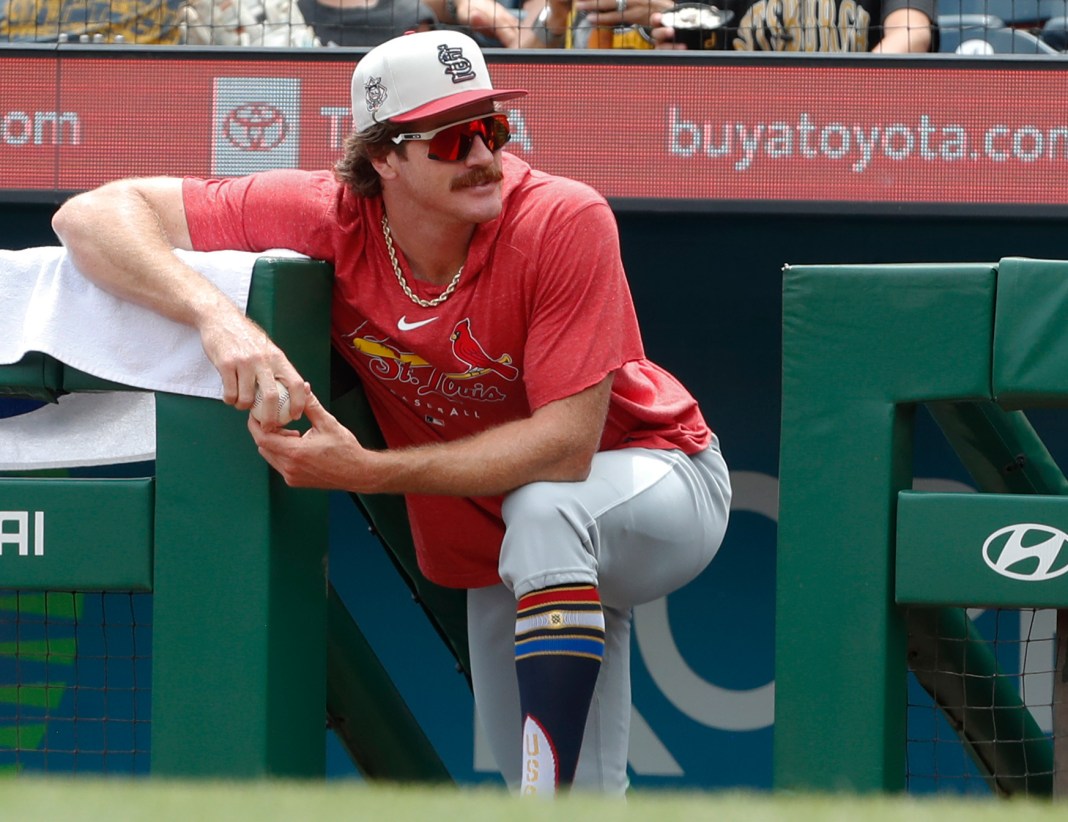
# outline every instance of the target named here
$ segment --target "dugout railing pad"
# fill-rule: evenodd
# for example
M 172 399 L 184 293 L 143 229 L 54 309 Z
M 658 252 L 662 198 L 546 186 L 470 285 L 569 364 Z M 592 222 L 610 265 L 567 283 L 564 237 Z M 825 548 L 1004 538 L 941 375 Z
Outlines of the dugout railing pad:
M 214 400 L 157 392 L 155 475 L 137 479 L 7 476 L 0 479 L 0 506 L 8 523 L 0 565 L 1 587 L 21 590 L 152 591 L 151 771 L 154 775 L 226 778 L 263 776 L 320 777 L 325 773 L 324 723 L 328 717 L 364 774 L 396 780 L 448 781 L 449 775 L 328 580 L 328 494 L 324 491 L 289 488 L 259 455 L 246 429 L 245 416 Z M 255 263 L 247 312 L 282 347 L 299 371 L 315 385 L 328 385 L 330 378 L 329 324 L 332 268 L 317 261 L 263 257 Z M 0 393 L 52 401 L 65 392 L 124 389 L 70 368 L 48 356 L 32 353 L 16 364 L 0 367 Z
M 1054 541 L 1042 556 L 1028 554 L 1037 534 L 1068 533 L 1068 484 L 1020 408 L 1068 405 L 1068 325 L 1068 262 L 1009 258 L 996 263 L 786 267 L 783 286 L 783 382 L 777 572 L 775 785 L 779 789 L 883 791 L 904 789 L 908 661 L 937 656 L 946 670 L 917 677 L 944 709 L 952 704 L 954 726 L 968 729 L 964 743 L 999 793 L 1049 794 L 1059 781 L 1053 752 L 1063 744 L 1055 702 L 1054 745 L 1038 728 L 966 618 L 945 605 L 1068 608 L 1068 547 Z M 929 409 L 978 487 L 979 495 L 912 492 L 915 411 L 922 403 Z

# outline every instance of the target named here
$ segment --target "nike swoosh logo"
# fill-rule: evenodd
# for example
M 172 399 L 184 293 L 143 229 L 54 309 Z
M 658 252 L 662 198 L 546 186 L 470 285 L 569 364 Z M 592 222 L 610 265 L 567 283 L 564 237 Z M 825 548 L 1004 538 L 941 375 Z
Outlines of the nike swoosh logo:
M 397 325 L 398 329 L 402 331 L 409 331 L 414 330 L 433 322 L 439 318 L 437 317 L 433 317 L 422 321 L 412 322 L 406 321 L 406 316 L 403 316 L 398 320 Z

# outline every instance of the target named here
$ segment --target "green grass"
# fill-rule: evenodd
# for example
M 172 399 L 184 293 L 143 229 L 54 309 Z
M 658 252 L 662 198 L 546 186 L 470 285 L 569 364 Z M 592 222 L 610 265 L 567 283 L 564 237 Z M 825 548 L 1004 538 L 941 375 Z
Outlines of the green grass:
M 344 783 L 244 782 L 240 783 L 72 778 L 62 779 L 19 776 L 0 779 L 0 819 L 42 822 L 204 822 L 242 820 L 257 822 L 339 822 L 358 819 L 391 822 L 517 822 L 549 820 L 682 822 L 692 820 L 728 822 L 980 822 L 1011 819 L 1015 822 L 1064 822 L 1065 806 L 1046 802 L 986 799 L 761 795 L 748 795 L 729 792 L 683 793 L 637 791 L 625 802 L 587 796 L 565 798 L 554 803 L 518 800 L 500 791 L 387 787 Z

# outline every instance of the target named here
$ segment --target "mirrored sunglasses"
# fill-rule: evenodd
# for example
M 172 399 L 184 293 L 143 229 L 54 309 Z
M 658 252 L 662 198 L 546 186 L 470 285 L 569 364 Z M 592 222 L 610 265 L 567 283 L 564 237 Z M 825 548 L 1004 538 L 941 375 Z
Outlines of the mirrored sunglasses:
M 404 133 L 392 138 L 393 143 L 399 144 L 406 141 L 423 140 L 429 141 L 428 157 L 433 160 L 449 162 L 464 160 L 468 155 L 476 137 L 481 137 L 488 149 L 492 152 L 499 151 L 510 139 L 511 135 L 509 122 L 506 115 L 498 113 L 490 115 L 482 115 L 425 132 L 417 133 Z

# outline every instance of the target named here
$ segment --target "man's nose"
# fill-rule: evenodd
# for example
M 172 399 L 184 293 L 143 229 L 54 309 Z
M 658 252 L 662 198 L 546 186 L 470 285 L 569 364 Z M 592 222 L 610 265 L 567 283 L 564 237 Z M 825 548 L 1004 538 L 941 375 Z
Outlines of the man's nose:
M 466 159 L 466 164 L 470 166 L 477 166 L 486 164 L 492 162 L 494 153 L 490 151 L 483 137 L 477 134 L 473 139 L 472 145 Z

